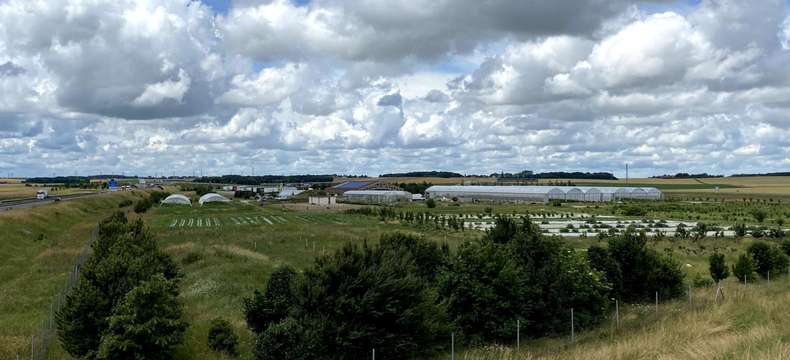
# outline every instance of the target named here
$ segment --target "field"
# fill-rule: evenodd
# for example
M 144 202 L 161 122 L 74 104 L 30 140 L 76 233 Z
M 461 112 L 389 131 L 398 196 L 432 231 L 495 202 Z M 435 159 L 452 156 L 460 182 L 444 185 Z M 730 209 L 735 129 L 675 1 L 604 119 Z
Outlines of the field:
M 118 204 L 122 199 L 135 197 L 130 193 L 118 193 L 62 202 L 30 209 L 0 212 L 0 227 L 2 234 L 0 245 L 0 359 L 13 359 L 15 354 L 29 354 L 30 337 L 47 316 L 52 299 L 64 286 L 68 273 L 96 224 L 97 220 L 118 209 Z
M 0 201 L 5 200 L 32 198 L 36 197 L 36 192 L 42 187 L 36 186 L 25 186 L 25 184 L 17 182 L 15 183 L 4 183 L 0 180 Z M 51 189 L 50 194 L 51 196 L 64 195 L 78 193 L 90 192 L 96 190 L 73 188 L 57 188 L 57 190 L 53 190 L 52 186 L 47 188 Z
M 779 198 L 790 199 L 790 177 L 772 176 L 758 177 L 741 177 L 672 179 L 638 178 L 612 180 L 562 179 L 542 179 L 536 184 L 541 185 L 569 181 L 578 186 L 591 185 L 598 186 L 602 185 L 621 186 L 649 186 L 656 187 L 667 193 L 670 197 L 681 198 L 687 198 L 704 196 L 709 197 L 721 197 L 734 199 L 754 197 L 763 198 Z M 494 184 L 497 180 L 486 177 L 452 178 L 388 177 L 364 179 L 377 181 L 385 183 L 420 183 L 425 182 L 435 184 L 477 185 Z M 363 179 L 344 179 L 350 181 Z
M 252 202 L 236 202 L 189 207 L 177 206 L 155 207 L 142 216 L 166 252 L 174 256 L 186 274 L 180 291 L 189 324 L 185 341 L 177 350 L 176 359 L 212 359 L 217 357 L 206 347 L 208 323 L 217 316 L 231 321 L 241 339 L 241 359 L 250 359 L 253 339 L 243 320 L 242 299 L 262 287 L 269 274 L 279 265 L 288 264 L 300 270 L 310 265 L 316 255 L 336 250 L 346 242 L 375 244 L 382 233 L 393 231 L 416 233 L 438 242 L 447 242 L 452 248 L 483 233 L 478 231 L 439 230 L 366 215 L 347 214 L 342 210 L 296 204 L 279 204 L 262 207 Z M 788 340 L 790 319 L 781 312 L 781 302 L 790 300 L 783 284 L 755 285 L 741 291 L 738 284 L 728 283 L 728 302 L 719 307 L 703 303 L 702 299 L 710 299 L 710 289 L 699 289 L 700 307 L 686 312 L 683 301 L 661 304 L 659 316 L 639 306 L 623 307 L 623 323 L 615 338 L 608 324 L 578 334 L 576 345 L 568 346 L 568 338 L 555 338 L 524 341 L 521 354 L 507 347 L 489 349 L 467 349 L 459 358 L 620 358 L 624 359 L 655 358 L 662 348 L 676 341 L 685 345 L 672 350 L 675 358 L 707 358 L 718 353 L 769 358 L 788 350 L 777 339 Z M 0 246 L 0 359 L 13 359 L 15 354 L 28 355 L 30 336 L 47 314 L 51 299 L 62 287 L 68 272 L 97 220 L 116 210 L 121 199 L 135 199 L 141 192 L 123 192 L 0 214 L 0 227 L 9 235 Z M 547 214 L 614 216 L 624 219 L 640 218 L 621 214 L 625 206 L 635 205 L 644 208 L 648 218 L 702 221 L 724 225 L 740 222 L 759 225 L 748 213 L 755 207 L 766 209 L 768 214 L 764 224 L 772 224 L 779 218 L 790 219 L 790 206 L 787 202 L 699 201 L 670 201 L 627 204 L 563 204 L 559 207 L 546 204 L 463 204 L 441 203 L 433 210 L 420 203 L 397 206 L 395 211 L 428 212 L 439 215 L 493 216 L 497 214 L 537 216 Z M 701 240 L 652 240 L 649 245 L 665 253 L 672 253 L 683 265 L 689 279 L 707 276 L 707 257 L 715 251 L 723 252 L 730 263 L 751 243 L 752 239 L 709 238 Z M 564 239 L 581 251 L 600 241 L 592 237 Z M 53 358 L 68 358 L 60 349 L 54 349 Z M 692 325 L 688 330 L 673 329 L 687 322 Z M 734 344 L 716 347 L 724 339 Z M 694 347 L 701 347 L 700 353 L 693 353 Z

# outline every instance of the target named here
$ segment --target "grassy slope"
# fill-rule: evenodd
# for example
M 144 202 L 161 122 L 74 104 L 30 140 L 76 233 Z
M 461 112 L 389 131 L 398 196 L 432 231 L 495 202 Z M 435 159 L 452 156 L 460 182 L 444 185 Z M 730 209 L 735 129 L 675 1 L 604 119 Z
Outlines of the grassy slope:
M 522 342 L 520 351 L 506 346 L 463 351 L 457 358 L 462 359 L 638 359 L 790 359 L 790 314 L 785 307 L 790 300 L 790 280 L 786 275 L 769 283 L 742 285 L 731 280 L 724 283 L 726 299 L 720 306 L 714 303 L 715 288 L 695 289 L 691 307 L 685 298 L 661 304 L 657 314 L 653 306 L 628 306 L 621 309 L 621 323 L 618 329 L 611 320 L 594 329 L 577 334 L 576 342 L 571 345 L 569 337 L 548 338 Z
M 231 321 L 241 338 L 241 359 L 250 358 L 254 340 L 243 319 L 242 299 L 251 295 L 254 289 L 261 289 L 269 275 L 277 266 L 286 264 L 302 269 L 312 264 L 315 255 L 336 250 L 348 242 L 360 244 L 366 241 L 371 244 L 376 243 L 383 232 L 400 230 L 410 232 L 418 232 L 414 228 L 380 223 L 375 217 L 319 212 L 308 213 L 285 210 L 280 206 L 262 207 L 235 203 L 204 208 L 171 207 L 154 209 L 145 217 L 161 242 L 161 246 L 181 263 L 186 274 L 181 293 L 190 325 L 183 345 L 178 348 L 176 359 L 213 359 L 218 357 L 207 348 L 206 340 L 210 319 L 221 317 Z M 223 226 L 211 228 L 169 228 L 174 219 L 217 218 Z M 285 219 L 288 223 L 272 225 L 259 220 L 257 224 L 235 225 L 231 217 L 253 217 L 264 216 L 273 221 L 274 216 Z M 446 239 L 454 247 L 471 233 L 455 233 Z M 427 232 L 427 237 L 444 242 L 444 236 L 436 232 Z
M 28 353 L 30 336 L 47 315 L 49 305 L 54 295 L 62 289 L 70 270 L 98 219 L 118 209 L 118 203 L 124 198 L 132 198 L 131 193 L 118 193 L 56 203 L 31 209 L 7 211 L 0 213 L 0 227 L 2 235 L 0 243 L 0 359 L 12 359 L 15 353 Z

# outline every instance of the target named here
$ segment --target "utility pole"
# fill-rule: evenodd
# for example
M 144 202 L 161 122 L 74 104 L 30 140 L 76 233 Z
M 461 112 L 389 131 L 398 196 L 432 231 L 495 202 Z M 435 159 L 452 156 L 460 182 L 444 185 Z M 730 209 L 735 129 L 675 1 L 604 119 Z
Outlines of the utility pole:
M 625 164 L 626 168 L 626 184 L 628 184 L 629 180 L 629 167 L 628 163 Z

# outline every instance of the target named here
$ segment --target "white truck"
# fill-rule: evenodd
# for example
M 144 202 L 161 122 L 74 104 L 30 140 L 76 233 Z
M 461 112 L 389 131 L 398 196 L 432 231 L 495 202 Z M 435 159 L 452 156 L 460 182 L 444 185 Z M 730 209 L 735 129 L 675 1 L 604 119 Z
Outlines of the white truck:
M 41 200 L 43 200 L 47 198 L 48 196 L 48 190 L 46 189 L 39 189 L 36 194 L 36 199 Z

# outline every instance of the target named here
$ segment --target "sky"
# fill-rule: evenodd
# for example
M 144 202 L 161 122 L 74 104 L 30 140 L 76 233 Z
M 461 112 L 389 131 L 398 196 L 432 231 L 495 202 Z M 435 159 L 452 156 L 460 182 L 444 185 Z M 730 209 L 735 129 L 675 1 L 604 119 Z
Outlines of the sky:
M 0 0 L 0 176 L 37 176 L 109 173 L 145 175 L 296 174 L 377 174 L 406 171 L 441 170 L 472 174 L 522 171 L 607 171 L 623 177 L 626 162 L 633 177 L 683 172 L 722 174 L 790 171 L 790 20 L 787 1 L 687 0 L 678 1 L 580 0 L 537 1 L 418 0 L 272 0 Z

